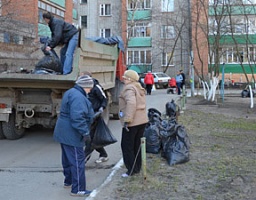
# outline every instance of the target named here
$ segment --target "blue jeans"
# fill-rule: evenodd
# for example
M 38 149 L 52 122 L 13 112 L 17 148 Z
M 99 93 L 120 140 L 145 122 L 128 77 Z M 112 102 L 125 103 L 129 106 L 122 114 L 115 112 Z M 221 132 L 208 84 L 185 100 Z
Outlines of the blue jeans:
M 63 173 L 65 177 L 64 182 L 65 184 L 72 185 L 71 193 L 76 193 L 79 191 L 85 191 L 86 189 L 85 164 L 85 157 L 84 152 L 82 147 L 75 147 L 63 144 L 61 144 L 62 155 L 62 159 Z
M 63 75 L 68 74 L 72 72 L 73 56 L 78 43 L 78 33 L 74 34 L 67 44 L 65 44 L 63 48 L 60 51 L 61 62 L 63 69 Z
M 182 94 L 181 93 L 181 84 L 183 83 L 180 82 L 178 82 L 176 83 L 178 91 L 178 95 Z

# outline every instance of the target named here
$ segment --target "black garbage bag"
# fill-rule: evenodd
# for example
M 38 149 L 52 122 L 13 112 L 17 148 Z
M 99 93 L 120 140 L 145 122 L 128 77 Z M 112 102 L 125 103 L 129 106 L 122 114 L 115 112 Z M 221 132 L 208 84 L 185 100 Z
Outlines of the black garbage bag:
M 169 165 L 174 165 L 184 163 L 189 161 L 189 152 L 190 144 L 188 136 L 184 127 L 185 126 L 177 125 L 176 128 L 176 133 L 169 137 L 165 138 L 165 140 L 163 148 L 164 153 L 163 154 L 164 156 L 162 157 L 166 158 Z
M 146 139 L 146 152 L 149 153 L 153 153 L 155 154 L 159 153 L 159 152 L 161 148 L 161 140 L 159 132 L 160 130 L 162 118 L 161 120 L 161 112 L 154 108 L 150 108 L 149 110 L 148 108 L 148 117 L 149 121 L 145 128 L 144 135 L 144 136 Z
M 154 121 L 157 117 L 157 119 L 161 119 L 161 112 L 154 108 L 149 108 L 148 111 L 148 117 L 149 121 Z
M 43 68 L 39 69 L 36 69 L 31 72 L 33 74 L 39 74 L 52 75 L 56 75 L 61 74 L 59 72 L 55 72 L 55 71 L 48 69 Z
M 61 63 L 59 58 L 55 51 L 53 50 L 51 50 L 46 54 L 45 55 L 41 60 L 38 60 L 40 61 L 36 64 L 35 69 L 35 70 L 46 69 L 54 70 L 56 72 L 62 73 Z
M 167 102 L 165 108 L 166 106 L 166 114 L 168 117 L 175 118 L 176 117 L 176 113 L 177 109 L 176 111 L 176 105 L 173 99 L 172 100 L 171 102 Z
M 102 117 L 98 117 L 96 120 L 98 121 L 95 123 L 94 122 L 95 130 L 95 131 L 92 136 L 92 133 L 90 133 L 92 138 L 92 142 L 91 144 L 92 148 L 98 148 L 103 147 L 108 145 L 113 144 L 117 142 L 117 140 L 112 133 L 104 121 Z
M 41 49 L 45 56 L 36 64 L 35 69 L 36 70 L 44 69 L 48 69 L 52 70 L 56 72 L 62 73 L 62 69 L 60 60 L 57 54 L 53 49 L 49 51 L 47 51 L 45 50 L 48 45 L 49 40 L 45 39 L 46 40 L 41 40 L 40 38 L 41 43 L 45 44 L 41 47 Z
M 144 136 L 146 139 L 146 152 L 149 153 L 158 154 L 160 152 L 161 146 L 161 140 L 159 132 L 159 127 L 160 121 L 159 123 L 155 122 L 151 122 L 153 123 L 148 123 L 145 128 L 144 135 Z
M 165 119 L 161 121 L 160 136 L 165 137 L 169 137 L 176 133 L 176 127 L 177 123 L 175 119 L 173 118 L 168 118 L 170 119 Z
M 246 97 L 250 97 L 250 91 L 246 89 L 241 92 L 241 96 L 242 98 Z M 253 98 L 255 96 L 254 92 L 252 91 Z

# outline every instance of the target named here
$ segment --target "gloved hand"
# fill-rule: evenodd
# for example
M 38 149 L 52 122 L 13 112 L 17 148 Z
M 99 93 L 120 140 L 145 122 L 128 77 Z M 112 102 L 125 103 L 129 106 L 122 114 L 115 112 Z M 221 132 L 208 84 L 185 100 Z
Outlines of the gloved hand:
M 98 111 L 98 112 L 103 113 L 104 108 L 102 107 L 100 107 Z
M 124 122 L 124 128 L 125 128 L 128 133 L 129 131 L 128 126 L 128 122 Z
M 87 134 L 83 136 L 84 141 L 86 144 L 90 144 L 91 142 L 91 138 L 90 134 Z
M 101 111 L 100 113 L 99 111 L 95 113 L 93 117 L 94 120 L 100 116 L 101 115 Z

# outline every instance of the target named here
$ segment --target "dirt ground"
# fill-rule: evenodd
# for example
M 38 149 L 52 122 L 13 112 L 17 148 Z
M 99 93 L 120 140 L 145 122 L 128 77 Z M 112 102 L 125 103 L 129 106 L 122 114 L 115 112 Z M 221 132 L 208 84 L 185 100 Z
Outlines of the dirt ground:
M 229 94 L 225 97 L 224 102 L 219 98 L 215 103 L 206 101 L 202 96 L 191 97 L 187 99 L 186 109 L 178 118 L 178 123 L 185 127 L 191 141 L 190 156 L 189 162 L 173 166 L 169 166 L 166 160 L 161 157 L 161 153 L 157 154 L 153 154 L 147 153 L 147 175 L 145 180 L 141 174 L 127 178 L 121 178 L 121 174 L 125 172 L 124 168 L 118 171 L 114 176 L 112 181 L 104 187 L 94 199 L 97 200 L 108 200 L 112 199 L 125 200 L 220 200 L 256 200 L 256 194 L 256 108 L 249 108 L 250 104 L 249 98 L 240 98 L 242 96 Z

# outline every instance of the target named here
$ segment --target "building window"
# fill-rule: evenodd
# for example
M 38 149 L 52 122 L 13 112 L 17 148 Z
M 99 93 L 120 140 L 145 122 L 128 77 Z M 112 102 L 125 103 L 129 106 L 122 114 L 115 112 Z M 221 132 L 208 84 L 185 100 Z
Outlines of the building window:
M 172 60 L 174 60 L 173 56 L 171 52 L 169 53 L 164 53 L 166 52 L 162 53 L 162 66 L 168 66 L 166 65 L 170 66 L 174 66 L 174 61 Z M 171 57 L 171 61 L 170 59 Z
M 41 13 L 47 12 L 46 11 L 50 12 L 55 16 L 59 18 L 64 19 L 65 14 L 64 10 L 61 10 L 57 8 L 52 6 L 52 5 L 47 4 L 41 1 L 38 1 L 39 14 L 38 19 L 39 19 L 39 23 L 43 23 L 42 21 L 42 17 L 41 15 L 40 17 Z
M 127 58 L 129 59 L 127 63 L 130 65 L 133 64 L 140 65 L 151 64 L 152 60 L 151 62 L 151 51 L 149 50 L 143 50 L 139 51 L 128 51 L 128 56 Z
M 140 10 L 147 9 L 151 9 L 151 0 L 142 0 L 138 1 L 132 0 L 128 0 L 128 4 L 127 6 L 128 10 L 136 10 L 134 9 Z
M 87 3 L 87 0 L 81 0 L 82 5 L 83 3 Z
M 111 30 L 109 29 L 100 29 L 100 37 L 107 38 L 111 36 Z
M 166 39 L 171 39 L 175 38 L 175 35 L 174 26 L 171 26 L 163 25 L 161 29 L 161 38 Z
M 162 0 L 162 12 L 173 12 L 174 10 L 174 0 Z
M 87 16 L 81 16 L 81 27 L 83 28 L 87 28 Z
M 130 25 L 128 28 L 130 37 L 150 37 L 151 35 L 151 27 L 149 26 L 152 26 L 148 23 L 136 23 L 135 26 L 131 27 Z
M 22 36 L 14 35 L 8 33 L 4 33 L 4 43 L 20 44 L 23 44 L 22 40 Z
M 251 4 L 255 4 L 256 2 L 256 0 L 210 0 L 209 3 L 211 5 L 222 5 L 220 4 L 224 5 L 222 4 L 229 5 L 236 5 Z
M 111 4 L 101 4 L 100 7 L 100 16 L 110 16 L 111 14 Z
M 238 50 L 236 47 L 232 47 L 224 48 L 226 47 L 222 47 L 218 49 L 219 59 L 219 63 L 233 64 L 242 63 L 254 63 L 255 61 L 256 55 L 255 57 L 256 49 L 255 47 L 238 47 Z M 212 64 L 216 62 L 215 61 L 217 55 L 215 54 L 214 49 L 211 49 L 212 63 Z M 211 60 L 209 59 L 208 59 L 209 61 Z

